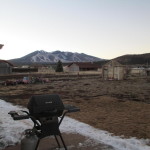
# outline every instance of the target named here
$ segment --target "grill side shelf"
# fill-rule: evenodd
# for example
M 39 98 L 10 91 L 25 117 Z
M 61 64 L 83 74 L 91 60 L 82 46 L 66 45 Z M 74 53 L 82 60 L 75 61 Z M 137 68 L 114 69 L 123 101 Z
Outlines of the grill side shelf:
M 66 104 L 64 104 L 65 110 L 66 110 L 71 113 L 72 112 L 77 112 L 81 110 L 77 107 L 72 105 Z
M 27 115 L 20 115 L 15 111 L 11 111 L 7 114 L 10 114 L 13 119 L 16 120 L 29 119 L 29 116 Z

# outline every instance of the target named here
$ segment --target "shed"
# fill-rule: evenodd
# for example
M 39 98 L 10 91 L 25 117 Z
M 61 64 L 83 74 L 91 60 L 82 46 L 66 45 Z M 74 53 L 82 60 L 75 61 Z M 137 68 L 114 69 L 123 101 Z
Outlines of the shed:
M 5 60 L 0 60 L 0 75 L 11 74 L 12 72 L 12 70 L 13 64 L 12 64 L 9 62 Z
M 99 67 L 99 66 L 93 63 L 89 62 L 74 62 L 70 64 L 65 67 L 65 70 L 68 71 L 97 71 Z
M 110 61 L 104 65 L 103 64 L 102 71 L 102 75 L 103 79 L 108 80 L 121 80 L 125 79 L 126 72 L 125 67 L 125 66 L 121 64 L 117 61 L 116 60 L 112 60 Z

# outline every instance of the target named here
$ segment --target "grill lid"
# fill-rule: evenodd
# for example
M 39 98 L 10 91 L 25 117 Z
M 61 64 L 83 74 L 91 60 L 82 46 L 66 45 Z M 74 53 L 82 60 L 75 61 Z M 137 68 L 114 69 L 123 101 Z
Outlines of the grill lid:
M 54 94 L 52 95 L 35 95 L 31 97 L 29 101 L 28 106 L 27 106 L 31 115 L 35 117 L 39 117 L 56 116 L 61 116 L 63 112 L 64 108 L 64 106 L 59 96 L 60 95 Z

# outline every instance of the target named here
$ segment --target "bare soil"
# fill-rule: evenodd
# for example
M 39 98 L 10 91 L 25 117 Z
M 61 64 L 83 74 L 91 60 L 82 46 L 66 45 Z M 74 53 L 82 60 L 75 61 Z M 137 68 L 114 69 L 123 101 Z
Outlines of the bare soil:
M 0 85 L 0 98 L 12 103 L 16 105 L 22 105 L 26 107 L 29 100 L 32 95 L 41 94 L 59 94 L 65 104 L 72 104 L 80 108 L 80 112 L 70 114 L 71 117 L 88 124 L 92 126 L 100 129 L 105 130 L 116 135 L 128 137 L 146 138 L 150 138 L 150 78 L 135 78 L 126 80 L 118 81 L 105 81 L 101 79 L 99 75 L 83 76 L 65 76 L 54 76 L 46 77 L 49 79 L 49 83 L 41 84 L 20 84 L 12 86 L 8 86 Z

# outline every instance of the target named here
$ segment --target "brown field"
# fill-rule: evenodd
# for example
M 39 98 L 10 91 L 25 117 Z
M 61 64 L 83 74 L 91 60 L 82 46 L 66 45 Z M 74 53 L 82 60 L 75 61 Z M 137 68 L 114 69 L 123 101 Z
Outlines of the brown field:
M 119 136 L 124 135 L 125 137 L 150 138 L 150 78 L 136 78 L 120 81 L 105 81 L 101 79 L 99 75 L 79 75 L 81 76 L 73 75 L 58 75 L 54 76 L 47 76 L 50 82 L 43 84 L 40 83 L 36 84 L 20 84 L 12 86 L 8 86 L 0 85 L 0 98 L 12 103 L 16 105 L 22 105 L 26 107 L 29 99 L 32 95 L 39 94 L 59 94 L 65 104 L 72 104 L 79 107 L 82 111 L 75 113 L 69 115 L 78 120 L 86 123 L 92 126 L 109 132 Z

